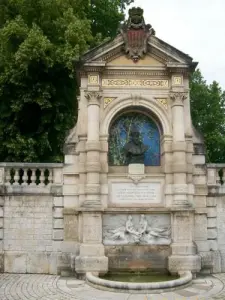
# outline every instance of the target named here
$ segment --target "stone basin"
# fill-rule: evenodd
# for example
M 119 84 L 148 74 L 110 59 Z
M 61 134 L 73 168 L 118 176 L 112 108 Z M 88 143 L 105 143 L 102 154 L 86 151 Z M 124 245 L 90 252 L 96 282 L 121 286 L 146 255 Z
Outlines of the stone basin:
M 181 287 L 190 285 L 192 281 L 192 274 L 189 270 L 184 272 L 178 272 L 178 277 L 175 279 L 155 282 L 151 281 L 152 282 L 127 282 L 112 280 L 101 278 L 92 273 L 88 272 L 86 275 L 86 279 L 88 284 L 98 289 L 107 290 L 117 292 L 143 293 L 149 292 L 160 293 L 164 291 L 171 291 L 177 289 Z

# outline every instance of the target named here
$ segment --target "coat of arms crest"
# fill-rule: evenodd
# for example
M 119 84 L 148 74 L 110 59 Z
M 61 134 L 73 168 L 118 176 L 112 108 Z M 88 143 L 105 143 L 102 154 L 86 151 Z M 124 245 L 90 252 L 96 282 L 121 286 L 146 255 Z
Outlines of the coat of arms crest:
M 129 58 L 133 59 L 134 62 L 136 62 L 146 54 L 147 50 L 147 43 L 150 37 L 150 36 L 155 34 L 155 32 L 151 25 L 146 25 L 144 19 L 143 15 L 143 11 L 141 8 L 137 7 L 138 8 L 133 7 L 133 8 L 129 10 L 129 18 L 127 22 L 122 26 L 121 32 L 123 36 L 125 43 L 125 52 L 128 56 Z

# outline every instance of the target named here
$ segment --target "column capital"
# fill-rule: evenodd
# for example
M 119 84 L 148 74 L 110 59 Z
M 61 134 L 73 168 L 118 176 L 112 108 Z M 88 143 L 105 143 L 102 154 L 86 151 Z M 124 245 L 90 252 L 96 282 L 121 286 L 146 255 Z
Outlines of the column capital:
M 102 93 L 98 91 L 85 91 L 85 97 L 88 101 L 90 106 L 90 104 L 95 104 L 99 105 L 100 103 L 101 98 L 102 100 Z
M 171 91 L 169 95 L 171 100 L 173 101 L 173 105 L 183 105 L 184 100 L 186 100 L 188 96 L 187 92 L 179 92 Z

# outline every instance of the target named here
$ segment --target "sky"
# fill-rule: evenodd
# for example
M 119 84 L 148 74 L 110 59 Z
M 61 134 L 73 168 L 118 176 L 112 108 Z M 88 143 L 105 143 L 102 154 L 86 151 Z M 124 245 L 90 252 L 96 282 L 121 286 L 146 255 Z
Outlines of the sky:
M 204 78 L 209 85 L 214 80 L 219 83 L 223 90 L 225 90 L 225 0 L 139 0 L 135 0 L 129 7 L 138 6 L 145 10 L 144 11 L 145 22 L 152 25 L 156 32 L 156 36 L 185 53 L 189 54 L 193 59 L 195 61 L 199 62 L 198 69 L 199 67 Z

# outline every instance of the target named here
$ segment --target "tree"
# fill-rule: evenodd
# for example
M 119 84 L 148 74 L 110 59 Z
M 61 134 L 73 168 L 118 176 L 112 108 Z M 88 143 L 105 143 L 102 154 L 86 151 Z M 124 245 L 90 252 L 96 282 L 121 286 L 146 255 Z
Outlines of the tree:
M 207 85 L 199 69 L 192 75 L 190 86 L 191 106 L 191 111 L 193 123 L 196 128 L 203 134 L 205 142 L 206 150 L 206 157 L 208 162 L 221 163 L 225 161 L 225 96 L 225 92 L 223 92 L 218 83 L 214 81 L 211 85 Z
M 115 34 L 119 21 L 123 19 L 123 12 L 126 5 L 132 1 L 128 0 L 98 0 L 94 1 L 86 0 L 1 0 L 0 5 L 0 139 L 1 143 L 0 152 L 0 161 L 62 161 L 62 147 L 67 130 L 73 126 L 76 119 L 76 94 L 77 88 L 74 73 L 74 60 L 78 60 L 80 55 L 104 38 L 111 37 Z
M 118 25 L 124 18 L 124 11 L 127 5 L 131 4 L 134 0 L 123 0 L 125 1 L 117 0 L 90 0 L 90 4 L 88 7 L 88 17 L 91 21 L 91 27 L 93 35 L 96 36 L 100 35 L 104 38 L 111 37 L 115 36 L 118 30 Z

